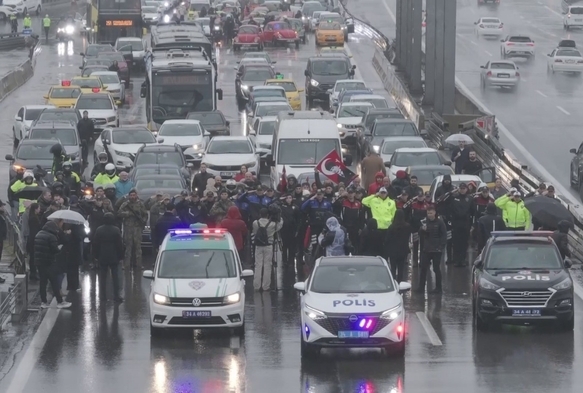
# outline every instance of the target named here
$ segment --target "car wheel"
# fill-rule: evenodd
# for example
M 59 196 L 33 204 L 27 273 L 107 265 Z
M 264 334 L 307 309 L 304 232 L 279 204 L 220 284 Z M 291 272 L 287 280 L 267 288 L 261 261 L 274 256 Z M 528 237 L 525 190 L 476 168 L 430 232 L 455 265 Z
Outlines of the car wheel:
M 158 338 L 163 337 L 164 333 L 164 329 L 152 326 L 152 324 L 150 324 L 150 334 L 152 338 Z
M 301 340 L 301 357 L 305 359 L 311 359 L 315 358 L 319 355 L 320 351 L 320 348 L 313 345 L 305 342 L 304 340 L 303 333 L 301 333 L 300 342 Z
M 240 337 L 244 337 L 245 333 L 245 323 L 242 324 L 242 325 L 233 329 L 233 331 L 235 335 Z
M 385 352 L 387 357 L 397 357 L 402 358 L 405 356 L 406 342 L 404 337 L 403 340 L 399 343 L 395 345 L 389 346 L 385 348 Z
M 560 330 L 565 332 L 569 332 L 574 330 L 574 325 L 575 321 L 574 314 L 569 320 L 565 321 L 560 324 Z
M 475 326 L 477 331 L 482 332 L 486 332 L 490 330 L 491 330 L 491 326 L 480 318 L 476 308 L 474 312 L 474 316 L 473 317 Z

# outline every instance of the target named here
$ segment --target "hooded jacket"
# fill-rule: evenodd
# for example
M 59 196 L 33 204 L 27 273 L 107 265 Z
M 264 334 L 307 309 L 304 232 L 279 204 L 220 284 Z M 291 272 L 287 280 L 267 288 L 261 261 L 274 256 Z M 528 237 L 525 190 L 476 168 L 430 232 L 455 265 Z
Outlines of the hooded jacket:
M 232 206 L 228 209 L 226 217 L 219 223 L 219 226 L 226 229 L 233 237 L 236 246 L 238 251 L 243 250 L 244 246 L 244 239 L 248 232 L 248 228 L 243 220 L 239 210 L 236 206 Z
M 56 263 L 56 256 L 59 252 L 59 237 L 60 229 L 54 221 L 47 221 L 41 230 L 36 234 L 34 242 L 34 252 L 35 264 L 40 267 L 49 268 Z
M 372 216 L 377 222 L 378 229 L 383 230 L 388 228 L 392 222 L 396 211 L 396 204 L 392 199 L 388 197 L 384 200 L 380 197 L 376 195 L 370 195 L 362 200 L 362 204 L 370 208 Z
M 346 255 L 345 248 L 346 237 L 346 233 L 345 229 L 341 227 L 338 221 L 335 217 L 329 217 L 326 222 L 327 231 L 325 231 L 319 235 L 318 240 L 321 246 L 325 248 L 326 252 L 325 256 L 339 256 Z
M 380 171 L 375 174 L 375 176 L 374 180 L 368 187 L 368 195 L 373 195 L 377 193 L 383 186 L 383 179 L 386 175 L 382 172 Z
M 198 193 L 200 197 L 202 197 L 207 186 L 207 180 L 210 179 L 214 179 L 214 177 L 211 173 L 207 172 L 199 172 L 194 176 L 192 184 L 193 188 L 193 190 L 197 192 Z
M 438 217 L 433 220 L 428 219 L 425 221 L 426 229 L 421 228 L 419 231 L 420 242 L 423 252 L 442 252 L 447 242 L 447 230 L 445 225 L 441 218 Z
M 477 220 L 477 236 L 478 246 L 480 250 L 484 247 L 489 238 L 490 238 L 493 231 L 502 231 L 506 230 L 506 226 L 504 220 L 497 214 L 497 210 L 495 204 L 489 204 L 486 208 L 485 214 Z
M 385 175 L 386 169 L 384 163 L 382 159 L 377 153 L 371 152 L 371 154 L 364 158 L 361 163 L 362 179 L 363 188 L 367 189 L 371 184 L 375 183 L 375 180 L 379 172 L 382 173 L 382 177 L 386 176 Z
M 161 244 L 166 236 L 166 235 L 170 229 L 180 228 L 185 226 L 180 219 L 176 216 L 170 211 L 165 211 L 163 215 L 158 218 L 155 225 L 152 229 L 152 241 L 154 248 L 158 248 Z
M 104 224 L 96 229 L 92 242 L 92 248 L 95 256 L 100 264 L 109 265 L 114 265 L 119 263 L 124 257 L 124 249 L 121 231 L 116 225 L 115 215 L 109 212 L 104 215 L 103 220 Z
M 401 194 L 405 188 L 409 186 L 409 182 L 407 178 L 407 173 L 403 170 L 399 170 L 396 174 L 396 178 L 392 181 L 391 185 L 395 188 L 397 195 Z M 412 197 L 412 194 L 408 196 Z

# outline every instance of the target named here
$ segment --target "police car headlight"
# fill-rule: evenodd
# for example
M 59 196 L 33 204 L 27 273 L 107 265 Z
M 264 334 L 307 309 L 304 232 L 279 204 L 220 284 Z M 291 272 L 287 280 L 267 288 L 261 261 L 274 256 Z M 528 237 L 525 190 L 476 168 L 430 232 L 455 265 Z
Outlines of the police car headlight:
M 223 297 L 223 303 L 232 304 L 237 303 L 240 301 L 241 297 L 239 292 Z
M 569 278 L 567 278 L 565 279 L 559 283 L 553 286 L 552 288 L 556 290 L 563 290 L 568 289 L 572 287 L 572 280 Z
M 325 314 L 321 311 L 306 305 L 304 311 L 306 316 L 313 320 L 318 320 L 325 319 L 327 318 Z
M 483 278 L 481 278 L 479 282 L 479 286 L 484 289 L 496 291 L 497 290 L 501 287 Z
M 389 320 L 391 321 L 396 319 L 401 315 L 402 311 L 402 307 L 403 306 L 399 305 L 398 306 L 391 309 L 387 310 L 381 314 L 380 318 L 382 319 Z
M 155 293 L 153 297 L 153 299 L 155 303 L 164 305 L 170 303 L 170 299 L 166 296 L 159 294 Z
M 378 145 L 374 145 L 373 148 L 376 153 L 378 153 L 380 148 L 380 146 Z

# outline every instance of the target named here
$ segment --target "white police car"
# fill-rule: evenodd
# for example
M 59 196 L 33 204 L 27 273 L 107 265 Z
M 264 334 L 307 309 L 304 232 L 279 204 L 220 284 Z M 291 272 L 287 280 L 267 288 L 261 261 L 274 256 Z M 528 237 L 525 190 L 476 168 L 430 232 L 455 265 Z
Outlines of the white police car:
M 162 244 L 153 270 L 147 270 L 142 273 L 144 277 L 152 280 L 149 297 L 151 336 L 158 336 L 166 330 L 181 328 L 201 329 L 206 328 L 231 328 L 239 335 L 244 334 L 244 319 L 245 287 L 244 277 L 253 276 L 253 270 L 243 270 L 232 236 L 224 229 L 210 229 L 205 225 L 195 224 L 189 229 L 176 229 L 169 232 Z
M 300 281 L 294 285 L 295 289 L 301 292 L 301 357 L 311 357 L 319 354 L 321 348 L 361 347 L 382 348 L 403 357 L 405 350 L 405 312 L 401 294 L 412 287 L 408 282 L 397 283 L 392 276 L 387 262 L 379 257 L 351 257 L 324 257 L 317 260 L 313 272 L 305 283 Z

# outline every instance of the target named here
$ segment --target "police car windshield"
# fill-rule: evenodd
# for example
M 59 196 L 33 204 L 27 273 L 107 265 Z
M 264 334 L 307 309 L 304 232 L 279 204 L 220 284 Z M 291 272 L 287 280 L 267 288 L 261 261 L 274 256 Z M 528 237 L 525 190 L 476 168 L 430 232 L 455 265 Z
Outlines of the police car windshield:
M 237 271 L 233 252 L 229 250 L 202 250 L 167 250 L 162 252 L 158 274 L 158 278 L 175 279 L 202 279 L 233 278 L 237 276 Z
M 35 129 L 31 130 L 30 135 L 30 139 L 51 140 L 60 141 L 61 144 L 67 146 L 74 146 L 78 145 L 77 134 L 75 129 L 69 128 L 71 129 Z
M 155 143 L 156 141 L 151 131 L 147 130 L 113 130 L 113 144 L 136 144 L 151 143 Z
M 511 270 L 527 268 L 528 269 L 562 269 L 564 268 L 559 255 L 556 249 L 553 245 L 547 243 L 529 242 L 524 241 L 522 242 L 513 242 L 506 244 L 495 244 L 490 247 L 487 258 L 484 262 L 484 268 L 487 270 Z
M 53 155 L 50 151 L 52 145 L 40 145 L 40 146 L 25 144 L 20 144 L 17 151 L 15 155 L 16 158 L 25 160 L 29 159 L 44 160 L 52 160 Z
M 356 264 L 352 266 L 339 265 L 335 266 L 319 266 L 316 270 L 311 284 L 310 291 L 318 293 L 384 293 L 394 291 L 393 281 L 386 267 L 377 265 Z

